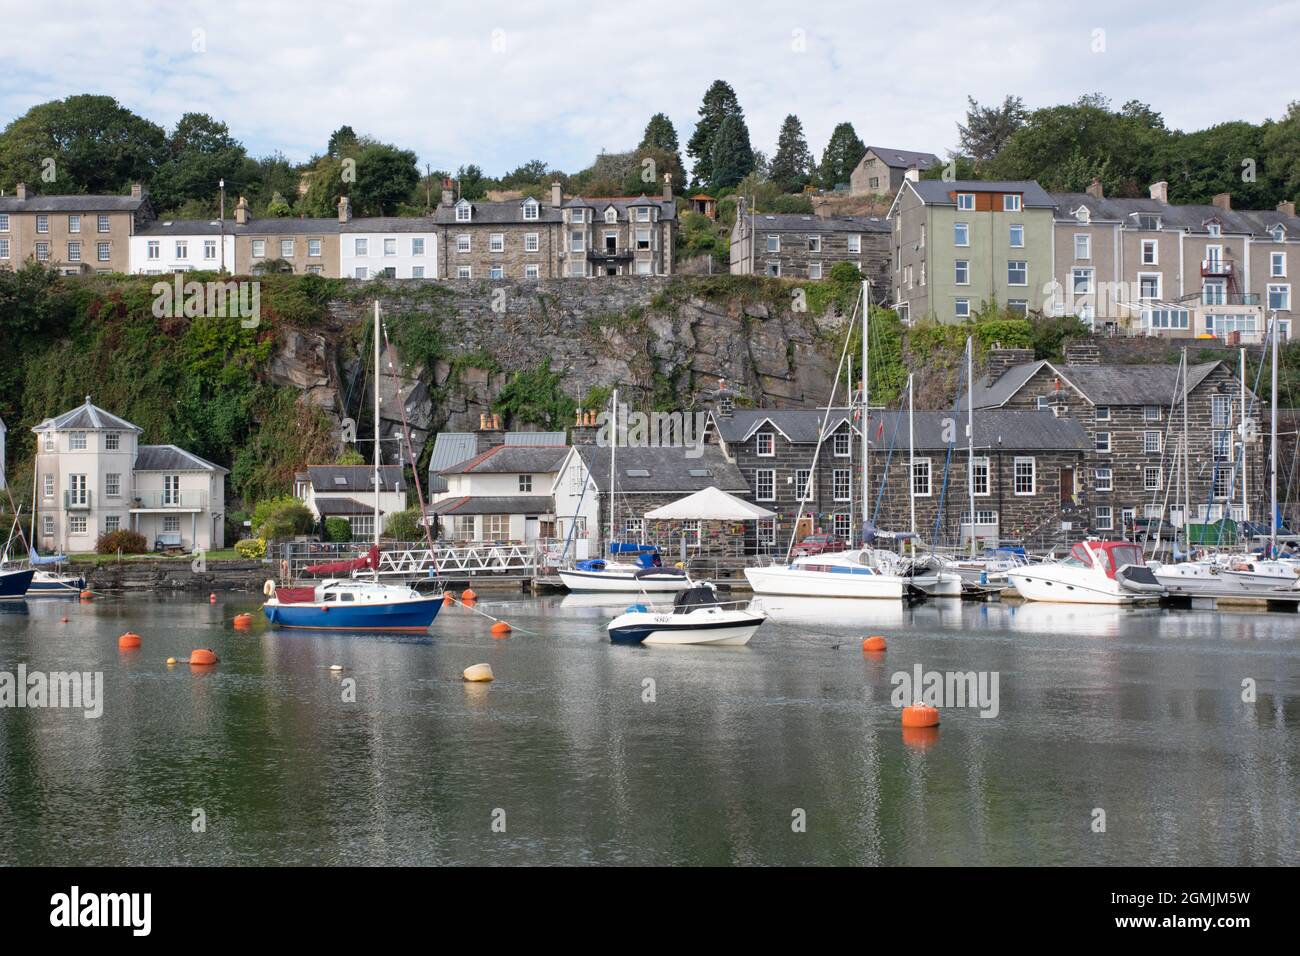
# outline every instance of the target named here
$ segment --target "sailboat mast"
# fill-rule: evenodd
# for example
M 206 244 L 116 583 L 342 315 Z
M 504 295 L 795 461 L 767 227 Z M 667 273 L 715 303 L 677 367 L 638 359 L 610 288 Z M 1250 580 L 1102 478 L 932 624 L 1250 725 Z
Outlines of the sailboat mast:
M 1277 557 L 1277 514 L 1278 510 L 1277 487 L 1277 425 L 1278 403 L 1278 349 L 1277 316 L 1274 311 L 1270 331 L 1272 340 L 1271 365 L 1270 468 L 1270 493 L 1271 501 L 1270 524 L 1270 557 Z
M 973 436 L 973 337 L 967 336 L 967 392 L 968 417 L 967 426 L 968 448 L 968 466 L 967 470 L 970 525 L 970 555 L 972 559 L 976 557 L 975 516 L 974 453 Z
M 870 519 L 869 436 L 870 427 L 869 416 L 869 366 L 868 362 L 869 336 L 870 280 L 864 279 L 862 283 L 862 341 L 861 345 L 862 403 L 861 447 L 862 453 L 862 506 L 863 546 L 866 547 L 865 530 Z
M 618 389 L 613 389 L 611 404 L 610 480 L 609 513 L 609 553 L 613 558 L 613 545 L 615 538 L 615 509 L 616 505 L 615 488 L 615 479 L 616 473 L 615 466 L 618 435 Z
M 377 298 L 374 304 L 374 452 L 373 456 L 374 466 L 374 498 L 373 543 L 377 550 L 380 542 L 380 467 L 381 460 L 380 439 L 380 307 Z M 374 569 L 374 581 L 378 583 L 378 561 Z
M 1191 513 L 1189 453 L 1188 398 L 1188 384 L 1189 372 L 1186 347 L 1184 347 L 1182 357 L 1182 398 L 1183 424 L 1182 453 L 1183 457 L 1184 517 L 1185 542 L 1189 557 L 1191 550 L 1191 536 L 1190 529 Z M 1213 473 L 1210 480 L 1213 484 Z
M 37 540 L 38 528 L 38 494 L 37 489 L 39 474 L 39 440 L 33 459 L 32 522 L 31 534 L 29 544 L 30 551 L 29 558 L 33 557 L 36 551 L 35 544 Z M 58 553 L 57 547 L 54 553 Z
M 1240 379 L 1240 419 L 1239 426 L 1241 446 L 1241 500 L 1242 504 L 1241 517 L 1243 522 L 1248 521 L 1247 462 L 1247 430 L 1246 381 L 1246 351 L 1243 346 L 1239 351 Z
M 913 385 L 914 375 L 909 374 L 907 387 L 908 391 L 909 476 L 908 480 L 909 488 L 910 530 L 912 537 L 912 546 L 915 550 L 916 521 L 915 498 L 915 487 L 913 477 L 915 470 L 914 419 Z

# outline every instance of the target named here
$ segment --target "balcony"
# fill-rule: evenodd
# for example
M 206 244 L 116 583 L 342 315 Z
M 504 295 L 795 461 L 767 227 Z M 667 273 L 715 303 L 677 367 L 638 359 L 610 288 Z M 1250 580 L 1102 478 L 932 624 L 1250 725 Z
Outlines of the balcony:
M 92 506 L 92 492 L 88 490 L 82 490 L 78 491 L 64 491 L 63 495 L 64 505 L 64 510 L 73 511 L 90 510 Z
M 1219 258 L 1202 259 L 1201 266 L 1201 277 L 1230 277 L 1235 274 L 1234 265 L 1232 261 Z
M 131 508 L 131 512 L 149 512 L 153 511 L 172 512 L 200 512 L 207 508 L 207 492 L 194 490 L 168 492 L 164 491 L 141 491 L 134 494 Z
M 602 248 L 593 246 L 591 250 L 588 254 L 588 258 L 595 260 L 631 260 L 634 256 L 633 250 L 627 247 L 607 246 Z

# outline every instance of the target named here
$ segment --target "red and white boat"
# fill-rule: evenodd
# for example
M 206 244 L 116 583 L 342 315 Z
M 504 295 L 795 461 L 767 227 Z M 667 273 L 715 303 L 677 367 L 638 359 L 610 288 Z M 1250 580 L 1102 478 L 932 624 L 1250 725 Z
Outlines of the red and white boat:
M 1163 595 L 1166 591 L 1145 563 L 1139 545 L 1122 541 L 1082 541 L 1073 546 L 1068 556 L 1059 560 L 1024 566 L 1008 571 L 1008 581 L 1025 600 L 1045 602 L 1120 605 L 1150 601 Z

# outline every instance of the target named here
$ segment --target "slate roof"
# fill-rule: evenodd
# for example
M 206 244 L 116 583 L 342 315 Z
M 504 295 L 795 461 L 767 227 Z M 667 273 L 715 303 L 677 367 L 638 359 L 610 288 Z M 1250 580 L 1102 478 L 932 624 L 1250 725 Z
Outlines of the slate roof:
M 151 472 L 166 471 L 189 471 L 200 470 L 228 474 L 229 470 L 173 445 L 143 445 L 139 447 L 133 471 Z
M 441 470 L 455 464 L 473 457 L 477 447 L 477 438 L 473 433 L 463 432 L 441 432 L 436 435 L 430 459 L 426 489 L 430 494 L 448 491 L 447 480 L 440 475 Z
M 1050 195 L 1035 181 L 995 181 L 961 180 L 948 182 L 941 180 L 921 180 L 908 183 L 926 204 L 956 206 L 952 193 L 965 192 L 1021 193 L 1024 207 L 1040 207 L 1053 208 L 1056 204 Z
M 339 232 L 341 224 L 335 219 L 304 219 L 288 217 L 257 219 L 241 225 L 229 219 L 224 222 L 224 228 L 218 219 L 177 219 L 151 222 L 136 231 L 135 236 L 151 237 L 203 235 L 254 236 L 271 235 L 334 234 Z
M 0 212 L 111 212 L 116 211 L 135 212 L 147 203 L 147 197 L 135 198 L 130 196 L 89 194 L 91 195 L 30 195 L 25 199 L 9 196 L 0 197 Z
M 1272 228 L 1280 224 L 1286 229 L 1289 238 L 1300 237 L 1300 217 L 1288 216 L 1278 210 L 1224 210 L 1212 205 L 1198 204 L 1167 204 L 1151 198 L 1096 198 L 1086 193 L 1051 193 L 1051 197 L 1056 205 L 1056 221 L 1077 222 L 1075 213 L 1081 205 L 1087 207 L 1092 222 L 1120 222 L 1132 224 L 1134 213 L 1146 213 L 1159 216 L 1163 228 L 1183 230 L 1191 233 L 1208 234 L 1207 223 L 1218 220 L 1223 234 L 1268 237 Z
M 676 215 L 676 201 L 650 198 L 644 195 L 637 197 L 575 197 L 563 203 L 565 208 L 593 208 L 601 212 L 613 205 L 618 211 L 620 221 L 628 221 L 627 208 L 638 206 L 657 206 L 660 211 L 660 220 L 674 219 Z
M 874 146 L 868 146 L 867 151 L 872 153 L 889 167 L 894 168 L 909 168 L 914 166 L 923 171 L 933 165 L 937 165 L 941 161 L 937 155 L 925 152 L 903 150 Z
M 660 447 L 618 448 L 616 454 L 617 479 L 615 483 L 617 493 L 655 492 L 690 493 L 714 485 L 725 491 L 747 494 L 750 489 L 739 469 L 725 458 L 717 445 L 705 445 L 701 457 L 687 457 L 687 452 L 695 452 L 694 447 L 670 446 Z M 577 445 L 573 450 L 581 457 L 600 493 L 607 494 L 610 486 L 610 448 L 596 445 Z
M 528 495 L 526 496 L 472 496 L 443 499 L 430 505 L 428 509 L 429 513 L 443 515 L 449 514 L 470 515 L 501 514 L 551 514 L 555 507 L 554 498 L 549 495 Z
M 973 388 L 975 409 L 997 407 L 1006 403 L 1036 374 L 1045 367 L 1062 379 L 1062 385 L 1075 387 L 1091 404 L 1112 406 L 1131 405 L 1151 405 L 1168 406 L 1181 392 L 1178 366 L 1153 364 L 1131 365 L 1069 365 L 1042 360 L 1011 367 L 995 382 L 989 384 L 979 383 Z M 1196 389 L 1221 362 L 1211 362 L 1189 366 L 1188 389 Z M 960 407 L 965 407 L 964 396 Z
M 47 419 L 32 428 L 32 432 L 42 432 L 51 429 L 55 430 L 74 429 L 94 430 L 98 429 L 143 432 L 141 428 L 92 404 L 88 394 L 84 404 L 53 418 Z
M 307 471 L 314 490 L 316 494 L 348 492 L 374 492 L 373 477 L 374 465 L 308 465 Z M 401 467 L 394 465 L 382 465 L 380 469 L 381 491 L 387 492 L 403 490 Z
M 438 224 L 433 216 L 420 216 L 418 217 L 369 217 L 355 218 L 340 224 L 342 233 L 434 233 Z
M 505 444 L 496 446 L 474 457 L 441 470 L 441 475 L 464 474 L 541 473 L 556 472 L 569 451 L 566 446 L 549 445 L 535 446 Z
M 375 512 L 373 502 L 363 503 L 351 498 L 318 498 L 315 502 L 316 508 L 321 517 L 351 515 L 371 515 Z M 380 508 L 380 514 L 385 514 L 384 510 Z
M 849 233 L 868 232 L 888 233 L 890 229 L 888 222 L 880 218 L 856 216 L 828 217 L 800 214 L 768 214 L 756 213 L 753 217 L 754 231 L 795 232 L 845 232 Z
M 788 441 L 795 443 L 816 443 L 825 409 L 742 409 L 736 408 L 730 417 L 714 416 L 719 435 L 726 443 L 733 444 L 745 441 L 766 423 L 777 429 Z M 832 434 L 845 420 L 852 420 L 852 409 L 840 407 L 831 409 L 827 420 L 826 435 Z
M 478 224 L 517 224 L 528 225 L 560 222 L 562 218 L 558 210 L 546 204 L 538 204 L 538 219 L 524 220 L 522 210 L 524 200 L 512 200 L 501 202 L 472 202 L 472 219 L 468 222 L 457 222 L 455 215 L 455 206 L 440 206 L 435 210 L 433 218 L 438 225 L 471 226 Z

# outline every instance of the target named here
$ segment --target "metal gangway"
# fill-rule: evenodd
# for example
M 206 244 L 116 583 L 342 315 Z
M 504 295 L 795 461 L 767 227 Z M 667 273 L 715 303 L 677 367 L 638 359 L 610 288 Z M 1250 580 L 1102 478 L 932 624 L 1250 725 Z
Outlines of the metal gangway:
M 412 582 L 441 579 L 456 581 L 477 580 L 530 581 L 547 567 L 547 546 L 536 542 L 482 543 L 429 547 L 422 543 L 385 542 L 381 547 L 378 574 L 382 578 Z M 362 556 L 366 549 L 358 543 L 287 542 L 281 567 L 294 579 L 310 576 L 306 569 L 310 566 Z M 354 573 L 365 578 L 375 572 L 365 570 Z

